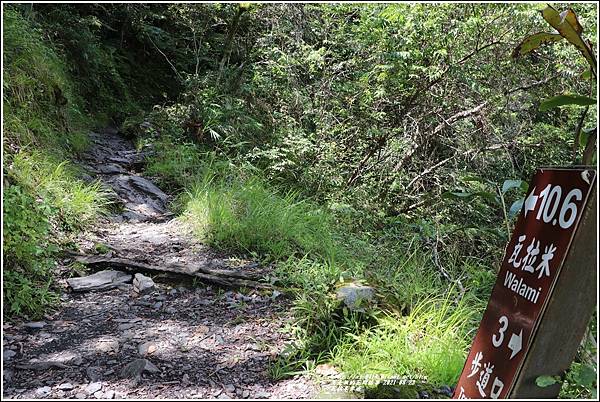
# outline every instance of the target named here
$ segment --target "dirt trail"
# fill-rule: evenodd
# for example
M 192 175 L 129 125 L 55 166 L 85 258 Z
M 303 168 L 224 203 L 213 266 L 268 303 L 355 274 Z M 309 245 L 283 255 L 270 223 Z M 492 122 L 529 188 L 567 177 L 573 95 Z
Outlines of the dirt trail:
M 305 377 L 297 376 L 288 380 L 273 381 L 269 373 L 269 363 L 279 355 L 290 340 L 284 329 L 290 320 L 290 302 L 273 290 L 255 289 L 241 293 L 239 289 L 225 289 L 200 281 L 187 280 L 181 275 L 177 283 L 171 274 L 146 274 L 155 281 L 155 287 L 143 295 L 136 294 L 129 283 L 107 291 L 77 293 L 68 291 L 66 277 L 60 281 L 63 291 L 59 308 L 40 322 L 6 324 L 4 328 L 3 396 L 9 398 L 285 398 L 308 398 L 317 394 L 317 386 Z M 93 146 L 82 162 L 92 174 L 114 189 L 123 207 L 121 212 L 108 218 L 80 237 L 78 243 L 80 254 L 92 255 L 101 253 L 108 258 L 124 258 L 155 267 L 173 265 L 186 270 L 198 264 L 230 272 L 243 272 L 257 278 L 265 278 L 270 274 L 268 269 L 248 261 L 228 257 L 195 240 L 189 230 L 167 211 L 169 196 L 140 174 L 144 156 L 112 129 L 92 134 Z M 74 270 L 65 266 L 61 270 L 66 276 Z M 108 267 L 117 271 L 124 267 Z

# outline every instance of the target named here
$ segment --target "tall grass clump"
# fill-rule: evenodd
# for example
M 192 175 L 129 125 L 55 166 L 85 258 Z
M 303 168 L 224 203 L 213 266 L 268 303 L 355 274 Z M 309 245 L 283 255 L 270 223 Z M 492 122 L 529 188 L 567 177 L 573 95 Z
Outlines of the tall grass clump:
M 172 190 L 180 190 L 192 184 L 207 165 L 206 159 L 199 153 L 196 145 L 191 143 L 178 143 L 168 136 L 164 136 L 152 142 L 154 147 L 160 149 L 160 152 L 155 152 L 150 155 L 147 160 L 145 173 L 150 175 L 155 176 L 160 185 L 164 188 Z
M 358 335 L 350 334 L 335 347 L 333 361 L 347 374 L 353 375 L 378 374 L 396 376 L 419 377 L 432 384 L 454 384 L 460 375 L 471 339 L 470 331 L 472 327 L 470 320 L 474 311 L 464 299 L 455 304 L 450 297 L 432 297 L 419 302 L 407 316 L 387 315 L 379 319 L 378 324 Z
M 336 251 L 331 235 L 330 216 L 322 209 L 305 200 L 300 199 L 297 193 L 290 191 L 281 193 L 267 186 L 265 182 L 256 176 L 220 178 L 216 176 L 206 175 L 188 190 L 184 219 L 191 224 L 197 235 L 215 246 L 237 252 L 248 253 L 272 261 L 279 260 L 294 255 L 301 256 L 306 255 L 323 259 L 335 259 Z
M 77 169 L 67 161 L 60 161 L 38 150 L 22 150 L 11 158 L 10 162 L 7 168 L 8 177 L 31 194 L 42 200 L 51 209 L 50 216 L 56 222 L 61 224 L 63 229 L 70 230 L 82 229 L 94 221 L 104 212 L 108 199 L 108 191 L 102 188 L 99 182 L 86 183 L 77 178 Z

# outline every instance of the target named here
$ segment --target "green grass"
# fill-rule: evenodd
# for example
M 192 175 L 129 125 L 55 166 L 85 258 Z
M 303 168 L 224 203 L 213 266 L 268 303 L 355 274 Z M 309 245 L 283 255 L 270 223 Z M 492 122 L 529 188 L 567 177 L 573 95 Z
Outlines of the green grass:
M 157 177 L 159 183 L 164 188 L 175 190 L 179 190 L 191 185 L 202 172 L 207 164 L 193 144 L 185 143 L 182 144 L 176 143 L 168 137 L 164 137 L 157 140 L 153 143 L 154 147 L 162 150 L 153 154 L 148 158 L 146 166 L 146 173 Z
M 455 305 L 450 298 L 445 298 L 427 298 L 417 304 L 407 317 L 387 315 L 380 319 L 377 325 L 359 334 L 348 334 L 346 338 L 336 346 L 333 355 L 333 362 L 347 374 L 355 375 L 376 374 L 425 378 L 430 384 L 455 384 L 463 367 L 470 342 L 471 319 L 475 312 L 464 300 Z
M 84 113 L 83 100 L 77 95 L 72 81 L 68 74 L 68 67 L 59 53 L 48 40 L 44 40 L 42 31 L 14 9 L 6 8 L 4 14 L 4 80 L 4 136 L 12 144 L 23 146 L 32 145 L 49 148 L 62 155 L 81 152 L 87 145 L 86 129 L 91 125 L 92 119 Z
M 108 192 L 101 187 L 99 182 L 86 183 L 77 178 L 78 170 L 67 161 L 60 161 L 44 152 L 36 150 L 27 151 L 23 150 L 12 156 L 7 171 L 10 178 L 33 194 L 42 199 L 51 207 L 56 218 L 68 230 L 81 229 L 95 221 L 104 210 L 108 202 Z
M 57 304 L 59 298 L 57 294 L 51 290 L 52 279 L 48 276 L 44 277 L 40 276 L 36 277 L 29 273 L 18 272 L 10 269 L 6 269 L 3 274 L 4 286 L 5 310 L 9 316 L 21 316 L 30 319 L 38 319 L 42 317 L 44 312 Z
M 197 236 L 217 247 L 232 251 L 252 254 L 269 261 L 274 261 L 296 255 L 301 256 L 306 255 L 322 259 L 335 259 L 337 251 L 331 237 L 330 216 L 323 210 L 300 198 L 293 192 L 280 193 L 270 188 L 260 179 L 254 176 L 244 177 L 230 176 L 224 179 L 217 176 L 206 175 L 188 190 L 183 219 L 193 227 Z
M 4 186 L 3 193 L 3 283 L 5 312 L 9 315 L 21 315 L 32 318 L 38 318 L 46 308 L 52 305 L 55 298 L 49 290 L 49 280 L 53 263 L 52 257 L 56 250 L 56 246 L 49 241 L 50 227 L 49 221 L 50 207 L 37 199 L 19 185 Z

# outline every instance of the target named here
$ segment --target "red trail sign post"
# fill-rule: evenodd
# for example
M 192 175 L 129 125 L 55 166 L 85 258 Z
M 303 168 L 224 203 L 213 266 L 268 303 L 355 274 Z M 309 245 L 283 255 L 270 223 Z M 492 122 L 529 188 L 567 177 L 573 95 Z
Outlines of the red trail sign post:
M 594 188 L 596 171 L 588 169 L 548 169 L 538 169 L 531 183 L 511 239 L 508 245 L 495 285 L 454 394 L 456 399 L 523 397 L 523 395 L 514 395 L 514 389 L 528 359 L 540 366 L 552 363 L 546 358 L 527 355 L 538 337 L 538 328 L 546 315 L 546 309 L 556 287 L 562 285 L 558 281 L 590 198 L 595 197 Z M 569 325 L 576 320 L 587 320 L 580 314 L 564 317 L 561 323 L 555 323 L 548 332 L 556 332 L 556 341 L 560 342 L 561 326 Z M 550 374 L 556 368 L 540 368 Z M 574 342 L 568 341 L 575 349 L 580 338 Z M 569 306 L 561 306 L 568 315 Z M 587 266 L 586 270 L 595 270 L 595 266 Z M 581 328 L 581 323 L 573 323 L 574 327 Z M 573 356 L 561 360 L 571 362 Z M 593 248 L 597 248 L 597 244 L 587 244 Z M 589 318 L 588 307 L 584 313 Z M 571 273 L 564 275 L 566 281 Z M 574 310 L 580 306 L 571 306 Z M 549 362 L 541 363 L 545 358 Z

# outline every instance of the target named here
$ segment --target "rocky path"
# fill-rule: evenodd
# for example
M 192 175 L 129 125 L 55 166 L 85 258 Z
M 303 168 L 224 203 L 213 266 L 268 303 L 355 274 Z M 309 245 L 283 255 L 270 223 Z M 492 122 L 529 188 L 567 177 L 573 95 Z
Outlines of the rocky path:
M 106 219 L 78 240 L 79 256 L 64 261 L 60 308 L 39 322 L 5 324 L 3 331 L 3 396 L 7 398 L 90 398 L 95 399 L 130 398 L 217 398 L 221 399 L 308 398 L 315 395 L 317 386 L 308 378 L 300 376 L 278 381 L 272 379 L 270 364 L 284 349 L 290 338 L 285 325 L 290 322 L 289 303 L 278 291 L 268 288 L 230 288 L 218 286 L 218 278 L 250 277 L 258 283 L 269 283 L 270 270 L 252 262 L 228 257 L 196 241 L 183 224 L 175 219 L 167 209 L 169 196 L 140 174 L 144 156 L 112 129 L 92 134 L 94 145 L 83 161 L 91 175 L 99 178 L 114 190 L 122 207 L 120 212 Z M 108 284 L 102 291 L 73 292 L 75 281 L 68 276 L 89 275 L 101 270 L 115 270 L 123 280 Z M 73 263 L 79 258 L 96 258 L 88 264 Z M 142 274 L 135 283 L 130 282 L 135 273 Z M 161 267 L 171 267 L 170 272 L 156 271 Z M 140 270 L 129 261 L 150 269 Z M 172 273 L 181 268 L 180 276 Z

